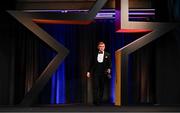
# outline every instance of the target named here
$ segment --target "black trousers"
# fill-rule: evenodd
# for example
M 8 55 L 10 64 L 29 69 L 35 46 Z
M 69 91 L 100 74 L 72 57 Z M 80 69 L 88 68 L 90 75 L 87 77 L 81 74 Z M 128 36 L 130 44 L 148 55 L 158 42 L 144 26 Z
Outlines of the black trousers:
M 110 89 L 109 86 L 109 80 L 107 76 L 108 75 L 100 74 L 95 74 L 93 77 L 93 102 L 94 104 L 98 104 L 102 103 L 104 94 L 104 90 L 106 86 L 107 91 L 107 95 L 109 95 L 110 91 L 108 90 Z

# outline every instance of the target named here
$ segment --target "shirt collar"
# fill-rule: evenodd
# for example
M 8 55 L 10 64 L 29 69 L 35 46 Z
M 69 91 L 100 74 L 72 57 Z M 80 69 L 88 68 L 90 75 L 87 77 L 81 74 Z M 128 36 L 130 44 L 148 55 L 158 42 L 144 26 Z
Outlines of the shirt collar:
M 104 51 L 102 51 L 102 54 L 104 54 Z M 99 50 L 98 53 L 100 52 Z

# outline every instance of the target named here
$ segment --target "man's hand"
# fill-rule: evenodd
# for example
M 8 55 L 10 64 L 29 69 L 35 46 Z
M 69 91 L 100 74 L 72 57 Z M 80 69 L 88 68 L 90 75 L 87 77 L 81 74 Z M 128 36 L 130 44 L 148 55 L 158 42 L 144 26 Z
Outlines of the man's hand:
M 109 67 L 107 70 L 107 75 L 110 80 L 112 78 L 110 72 L 111 74 L 111 69 Z
M 107 70 L 108 75 L 109 74 L 111 73 L 111 69 L 109 67 Z
M 112 74 L 108 74 L 107 76 L 110 80 L 112 78 L 111 75 Z
M 87 72 L 87 77 L 90 78 L 90 72 Z

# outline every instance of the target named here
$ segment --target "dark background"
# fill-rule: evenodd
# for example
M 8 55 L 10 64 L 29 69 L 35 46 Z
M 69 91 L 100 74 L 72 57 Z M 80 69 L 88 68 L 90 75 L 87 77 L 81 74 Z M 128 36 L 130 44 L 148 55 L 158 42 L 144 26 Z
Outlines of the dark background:
M 6 0 L 6 2 L 0 5 L 1 24 L 0 25 L 0 105 L 15 105 L 19 103 L 30 88 L 41 72 L 51 59 L 52 55 L 43 56 L 48 53 L 53 55 L 53 51 L 44 44 L 35 36 L 9 15 L 5 10 L 12 10 L 17 9 L 15 0 Z M 180 91 L 180 58 L 180 41 L 179 28 L 170 32 L 153 42 L 136 51 L 130 55 L 130 64 L 129 70 L 131 70 L 128 79 L 128 86 L 129 90 L 128 95 L 128 105 L 147 105 L 145 104 L 175 105 L 180 104 L 180 97 L 179 99 Z M 67 57 L 66 61 L 67 65 L 66 70 L 66 92 L 71 92 L 66 94 L 66 103 L 79 103 L 87 101 L 86 83 L 87 79 L 83 76 L 88 67 L 89 63 L 86 59 L 90 59 L 90 54 L 96 49 L 96 45 L 99 40 L 103 40 L 107 45 L 107 51 L 112 53 L 117 49 L 132 40 L 132 36 L 137 37 L 137 35 L 120 35 L 114 33 L 114 20 L 101 20 L 87 27 L 70 25 L 66 28 L 71 34 L 66 35 L 64 45 L 73 52 Z M 152 0 L 147 3 L 151 3 L 151 7 L 156 9 L 156 19 L 153 21 L 176 22 L 180 21 L 180 4 L 179 0 Z M 45 89 L 35 103 L 38 104 L 49 104 L 50 90 L 50 83 L 48 83 Z M 62 26 L 54 25 L 55 28 L 61 29 Z M 45 28 L 54 26 L 42 25 Z M 70 86 L 74 86 L 74 89 L 70 90 Z M 116 39 L 120 36 L 124 37 L 118 39 Z M 112 37 L 117 37 L 113 41 Z M 71 95 L 75 95 L 72 100 Z M 33 73 L 34 76 L 28 76 Z M 112 49 L 111 43 L 114 45 Z M 47 92 L 45 96 L 43 92 Z M 77 39 L 73 38 L 75 35 Z M 72 73 L 73 70 L 75 74 Z

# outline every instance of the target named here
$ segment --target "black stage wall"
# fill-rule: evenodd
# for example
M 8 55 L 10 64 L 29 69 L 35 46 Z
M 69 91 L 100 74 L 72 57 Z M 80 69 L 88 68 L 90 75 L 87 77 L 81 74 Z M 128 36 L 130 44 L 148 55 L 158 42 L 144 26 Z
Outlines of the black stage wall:
M 129 104 L 135 105 L 136 104 L 146 104 L 169 105 L 175 105 L 180 104 L 180 100 L 179 96 L 180 92 L 180 69 L 179 71 L 180 63 L 180 26 L 168 33 L 151 43 L 138 50 L 130 55 L 131 71 L 130 70 L 131 75 L 129 78 Z M 180 22 L 180 2 L 177 0 L 163 0 L 165 1 L 159 0 L 154 0 L 153 2 L 152 0 L 153 7 L 156 11 L 156 19 L 153 21 L 164 22 Z

